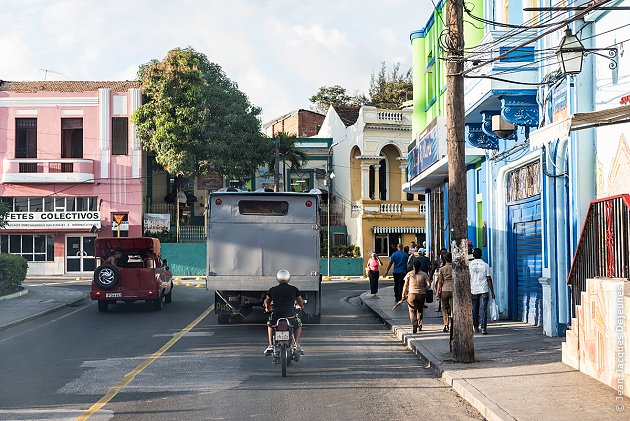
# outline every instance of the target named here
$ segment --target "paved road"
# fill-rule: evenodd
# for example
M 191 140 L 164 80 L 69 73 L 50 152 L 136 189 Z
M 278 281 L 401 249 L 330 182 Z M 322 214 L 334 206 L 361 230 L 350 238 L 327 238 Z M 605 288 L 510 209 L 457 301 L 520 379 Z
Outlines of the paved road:
M 323 323 L 306 327 L 303 345 L 306 354 L 298 365 L 289 367 L 289 377 L 281 378 L 279 368 L 261 354 L 267 342 L 261 316 L 252 323 L 225 326 L 217 324 L 213 314 L 207 317 L 141 372 L 97 412 L 91 419 L 149 420 L 244 419 L 341 419 L 392 420 L 427 417 L 431 419 L 482 419 L 477 412 L 439 381 L 376 320 L 354 297 L 366 289 L 366 282 L 324 283 Z M 98 313 L 95 305 L 67 309 L 0 333 L 0 419 L 71 419 L 80 415 L 103 397 L 129 373 L 154 353 L 212 304 L 213 296 L 202 289 L 181 287 L 174 291 L 173 302 L 158 313 L 141 304 L 115 306 L 107 315 Z

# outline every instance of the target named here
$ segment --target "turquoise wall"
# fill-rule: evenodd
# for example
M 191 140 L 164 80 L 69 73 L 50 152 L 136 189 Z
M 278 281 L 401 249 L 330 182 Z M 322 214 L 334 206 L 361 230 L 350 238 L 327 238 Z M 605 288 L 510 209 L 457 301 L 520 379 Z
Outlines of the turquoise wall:
M 363 258 L 331 258 L 331 276 L 359 276 L 364 275 L 363 266 Z M 327 258 L 320 258 L 320 273 L 325 276 L 327 275 Z
M 173 274 L 181 276 L 198 275 L 206 275 L 206 242 L 201 243 L 161 243 L 161 257 L 168 260 L 168 264 Z
M 173 274 L 179 276 L 197 276 L 206 274 L 206 243 L 161 243 L 161 257 L 168 260 L 168 264 Z M 363 260 L 360 258 L 331 258 L 331 273 L 335 276 L 358 276 L 363 274 Z M 323 257 L 320 261 L 320 270 L 322 274 L 326 275 L 327 271 L 327 259 Z

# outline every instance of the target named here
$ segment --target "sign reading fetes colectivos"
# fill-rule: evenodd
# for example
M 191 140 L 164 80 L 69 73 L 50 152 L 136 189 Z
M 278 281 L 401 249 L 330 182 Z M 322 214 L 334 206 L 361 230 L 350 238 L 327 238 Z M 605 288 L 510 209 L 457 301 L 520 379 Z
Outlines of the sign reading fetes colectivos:
M 2 229 L 7 230 L 66 229 L 90 229 L 94 226 L 101 229 L 101 219 L 99 211 L 73 211 L 69 212 L 10 212 L 7 216 L 7 225 Z

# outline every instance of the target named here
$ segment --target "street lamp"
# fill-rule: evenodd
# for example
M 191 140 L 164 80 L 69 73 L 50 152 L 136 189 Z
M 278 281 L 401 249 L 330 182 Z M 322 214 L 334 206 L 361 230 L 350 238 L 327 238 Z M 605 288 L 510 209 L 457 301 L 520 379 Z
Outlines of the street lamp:
M 326 170 L 326 180 L 328 189 L 327 202 L 327 276 L 330 277 L 331 273 L 330 256 L 331 252 L 330 241 L 330 213 L 331 209 L 330 202 L 331 204 L 332 185 L 332 181 L 335 176 L 331 169 L 331 156 L 332 150 L 339 142 L 331 144 L 331 145 L 328 149 L 327 157 Z
M 566 29 L 565 34 L 556 52 L 556 56 L 564 74 L 573 75 L 580 73 L 582 69 L 583 59 L 585 48 L 581 41 L 573 34 L 571 29 Z
M 568 75 L 574 75 L 578 74 L 582 71 L 583 59 L 586 55 L 592 53 L 607 58 L 612 62 L 608 65 L 611 70 L 617 68 L 617 63 L 615 59 L 618 53 L 617 48 L 585 48 L 583 44 L 577 36 L 573 34 L 571 29 L 566 29 L 564 35 L 556 52 L 557 59 L 562 69 L 563 74 Z M 598 52 L 599 51 L 608 51 L 608 56 Z

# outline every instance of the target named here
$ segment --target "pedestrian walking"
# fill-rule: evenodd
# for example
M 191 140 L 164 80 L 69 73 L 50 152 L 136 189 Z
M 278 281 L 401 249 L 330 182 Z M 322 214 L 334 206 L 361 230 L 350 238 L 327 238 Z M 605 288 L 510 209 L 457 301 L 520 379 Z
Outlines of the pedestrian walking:
M 488 264 L 482 260 L 482 250 L 476 247 L 473 251 L 473 259 L 469 265 L 471 280 L 472 306 L 473 318 L 473 325 L 475 332 L 481 331 L 482 334 L 487 334 L 487 314 L 489 299 L 489 295 L 495 300 L 493 284 Z
M 396 303 L 402 299 L 402 291 L 404 282 L 404 278 L 406 273 L 406 265 L 408 258 L 408 254 L 403 251 L 403 245 L 398 243 L 397 247 L 397 251 L 391 255 L 389 264 L 385 274 L 387 276 L 391 267 L 394 266 L 393 272 L 394 284 L 394 293 Z
M 419 260 L 414 263 L 414 269 L 406 274 L 404 278 L 403 293 L 403 297 L 407 300 L 409 311 L 409 315 L 413 331 L 414 335 L 417 331 L 422 330 L 423 318 L 423 311 L 427 290 L 430 286 L 429 276 L 426 272 L 421 271 L 421 266 Z
M 444 325 L 443 332 L 449 332 L 449 317 L 452 317 L 453 295 L 452 257 L 452 254 L 447 252 L 444 257 L 445 259 L 445 264 L 438 270 L 437 290 L 437 294 L 441 301 L 442 311 L 442 316 Z
M 380 274 L 379 271 L 379 266 L 382 266 L 383 264 L 379 257 L 378 257 L 376 253 L 372 253 L 370 258 L 368 260 L 367 264 L 368 274 L 370 285 L 370 293 L 373 295 L 377 294 L 378 290 L 378 282 Z
M 432 282 L 432 286 L 434 290 L 437 290 L 437 275 L 439 270 L 445 263 L 445 256 L 448 251 L 446 248 L 441 248 L 440 253 L 437 259 L 433 261 L 431 269 L 429 275 Z M 435 301 L 435 306 L 438 317 L 442 317 L 441 299 L 439 295 Z

